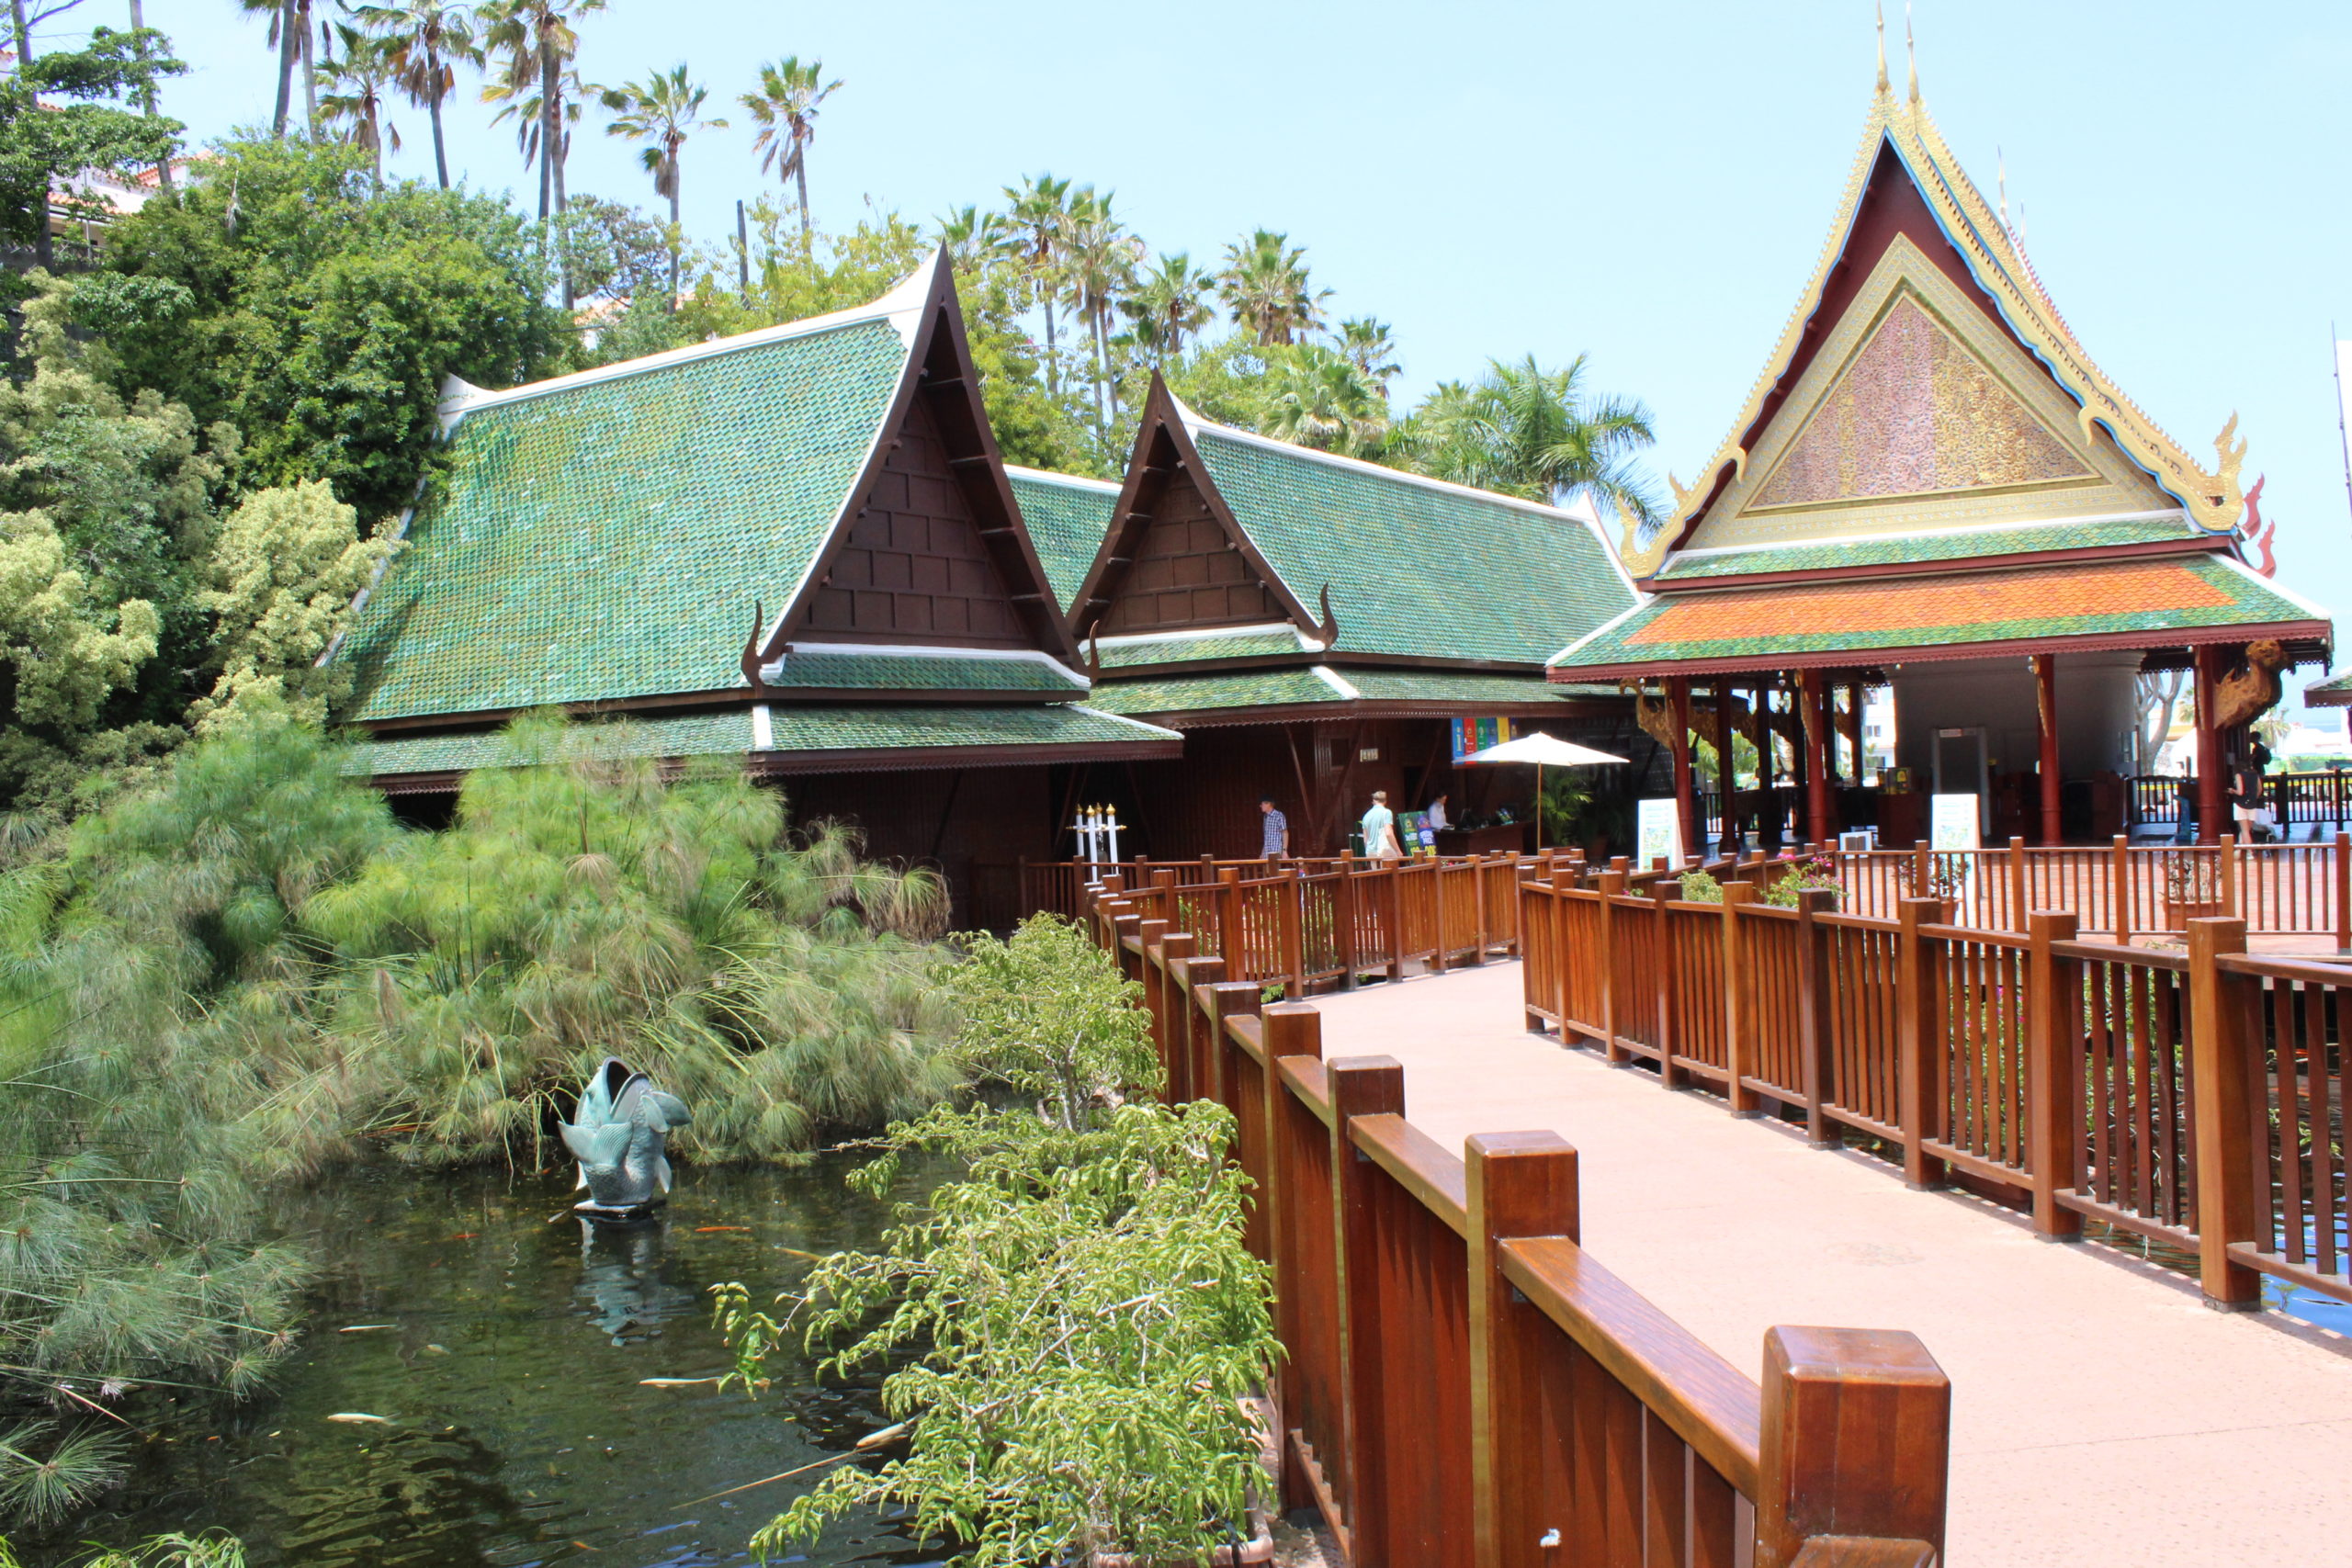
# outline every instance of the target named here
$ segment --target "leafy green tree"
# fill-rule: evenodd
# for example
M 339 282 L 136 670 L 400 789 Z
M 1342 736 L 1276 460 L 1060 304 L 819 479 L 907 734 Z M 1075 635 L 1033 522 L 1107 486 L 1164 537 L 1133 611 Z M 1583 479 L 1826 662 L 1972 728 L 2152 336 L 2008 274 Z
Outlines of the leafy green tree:
M 399 130 L 390 120 L 388 98 L 396 88 L 397 72 L 389 50 L 379 40 L 348 24 L 334 23 L 334 33 L 344 48 L 341 59 L 331 56 L 317 69 L 318 83 L 331 90 L 319 100 L 322 125 L 347 128 L 347 141 L 368 157 L 375 175 L 380 182 L 385 147 L 397 153 L 402 145 Z
M 1401 373 L 1392 330 L 1387 324 L 1368 317 L 1342 321 L 1334 335 L 1334 346 L 1385 400 L 1388 383 Z
M 1413 469 L 1442 479 L 1560 506 L 1581 495 L 1645 526 L 1657 516 L 1657 505 L 1633 459 L 1654 442 L 1650 412 L 1637 400 L 1587 393 L 1585 357 L 1581 355 L 1563 369 L 1544 371 L 1531 355 L 1513 365 L 1494 360 L 1476 384 L 1442 384 L 1415 411 L 1399 444 Z
M 1072 308 L 1088 331 L 1091 354 L 1095 423 L 1100 432 L 1109 422 L 1108 400 L 1113 381 L 1110 321 L 1119 299 L 1132 285 L 1136 269 L 1147 251 L 1142 240 L 1128 232 L 1113 212 L 1113 193 L 1086 186 L 1073 194 L 1063 247 L 1061 279 Z
M 789 179 L 796 183 L 804 240 L 814 241 L 807 183 L 807 155 L 820 105 L 843 85 L 840 80 L 823 83 L 821 62 L 814 59 L 803 66 L 795 55 L 760 67 L 758 90 L 742 95 L 740 100 L 757 129 L 754 139 L 763 173 L 773 171 L 780 182 Z
M 663 226 L 636 208 L 595 196 L 574 193 L 557 229 L 559 247 L 574 298 L 631 300 L 641 294 L 659 297 L 664 286 L 670 263 L 669 236 Z
M 549 306 L 547 257 L 524 222 L 497 199 L 407 183 L 381 184 L 367 175 L 365 155 L 353 149 L 250 141 L 222 144 L 212 173 L 175 198 L 157 197 L 112 231 L 105 265 L 114 282 L 89 296 L 93 311 L 104 307 L 118 389 L 150 389 L 188 407 L 201 424 L 225 420 L 242 434 L 236 479 L 255 487 L 323 479 L 370 522 L 409 505 L 438 438 L 435 410 L 447 376 L 496 388 L 531 379 L 553 368 L 570 331 L 563 313 Z
M 1268 353 L 1268 367 L 1252 423 L 1261 433 L 1302 446 L 1369 459 L 1378 459 L 1390 427 L 1389 407 L 1383 388 L 1346 354 L 1322 344 L 1311 342 Z
M 209 562 L 208 584 L 196 594 L 197 604 L 214 617 L 221 669 L 212 692 L 190 710 L 199 728 L 212 728 L 262 700 L 308 723 L 324 723 L 330 705 L 348 692 L 349 667 L 319 661 L 350 618 L 356 595 L 372 582 L 397 547 L 385 527 L 370 537 L 358 536 L 356 514 L 319 480 L 302 484 L 253 493 L 226 519 Z
M 1008 203 L 1002 232 L 1006 254 L 1019 264 L 1043 316 L 1046 335 L 1045 355 L 1046 389 L 1050 394 L 1058 395 L 1059 378 L 1055 308 L 1062 290 L 1060 274 L 1066 256 L 1071 213 L 1071 182 L 1044 174 L 1025 177 L 1020 188 L 1003 187 Z
M 726 119 L 700 118 L 708 89 L 689 80 L 687 65 L 682 62 L 668 73 L 653 73 L 644 81 L 605 91 L 602 101 L 615 115 L 607 132 L 644 143 L 639 154 L 641 164 L 652 175 L 656 193 L 669 201 L 671 232 L 671 291 L 677 289 L 681 223 L 681 154 L 687 138 L 697 129 L 726 129 Z
M 442 110 L 443 102 L 455 91 L 456 68 L 462 63 L 479 67 L 484 60 L 467 6 L 438 0 L 394 0 L 391 4 L 360 5 L 353 11 L 386 50 L 397 86 L 412 102 L 427 110 L 432 130 L 436 175 L 441 189 L 450 188 Z
M 105 207 L 73 182 L 91 171 L 130 171 L 167 162 L 184 128 L 175 120 L 146 114 L 140 106 L 159 75 L 184 73 L 186 65 L 167 55 L 167 42 L 152 31 L 119 32 L 95 28 L 85 48 L 32 57 L 23 68 L 0 79 L 0 240 L 33 250 L 39 266 L 52 262 L 49 217 L 53 204 L 72 215 L 103 217 Z
M 889 1131 L 882 1157 L 852 1179 L 865 1191 L 885 1191 L 904 1156 L 918 1150 L 949 1157 L 964 1171 L 885 1235 L 878 1252 L 837 1254 L 817 1263 L 783 1319 L 754 1310 L 742 1284 L 718 1288 L 718 1314 L 746 1388 L 761 1387 L 764 1356 L 797 1327 L 808 1344 L 849 1338 L 824 1365 L 834 1373 L 888 1364 L 882 1403 L 904 1428 L 907 1452 L 875 1470 L 840 1469 L 754 1537 L 755 1549 L 773 1555 L 846 1513 L 900 1508 L 957 1563 L 1001 1567 L 1083 1560 L 1090 1551 L 1123 1551 L 1147 1562 L 1203 1562 L 1244 1518 L 1253 1489 L 1264 1486 L 1258 1434 L 1244 1404 L 1273 1361 L 1267 1272 L 1242 1244 L 1244 1179 L 1227 1156 L 1235 1132 L 1229 1112 L 1207 1100 L 1174 1109 L 1127 1095 L 1159 1081 L 1129 983 L 1075 927 L 1041 916 L 1003 943 L 981 942 L 954 984 L 967 1016 L 957 1049 L 970 1070 L 1015 1103 L 942 1109 Z
M 1330 291 L 1312 289 L 1303 247 L 1290 247 L 1286 234 L 1259 228 L 1245 241 L 1227 245 L 1224 265 L 1216 275 L 1217 290 L 1237 320 L 1263 346 L 1288 344 L 1321 324 L 1323 301 Z

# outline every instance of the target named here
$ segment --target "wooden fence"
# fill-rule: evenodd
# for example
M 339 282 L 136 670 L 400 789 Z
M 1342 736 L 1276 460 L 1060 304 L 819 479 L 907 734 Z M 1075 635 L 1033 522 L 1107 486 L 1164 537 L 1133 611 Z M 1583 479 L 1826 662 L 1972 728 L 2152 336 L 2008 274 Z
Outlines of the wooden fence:
M 1522 885 L 1527 1021 L 1622 1063 L 1652 1063 L 1665 1086 L 1713 1089 L 1740 1115 L 1777 1105 L 1823 1146 L 1853 1135 L 1875 1140 L 1916 1187 L 1959 1179 L 2031 1213 L 2037 1231 L 2056 1240 L 2079 1237 L 2086 1218 L 2196 1253 L 2208 1302 L 2232 1309 L 2259 1305 L 2261 1273 L 2352 1302 L 2344 1119 L 2347 967 L 2248 953 L 2243 918 L 2192 919 L 2184 953 L 2082 942 L 2075 913 L 2032 912 L 2023 933 L 1950 923 L 1942 901 L 1902 898 L 1892 919 L 1834 911 L 1830 894 L 1806 894 L 1795 908 L 1758 904 L 1749 885 L 1731 884 L 1723 903 L 1684 902 L 1671 882 L 1637 895 L 1615 871 L 1583 887 L 1563 876 Z
M 1090 912 L 1097 937 L 1141 986 L 1172 1097 L 1217 1100 L 1238 1122 L 1236 1157 L 1254 1185 L 1248 1243 L 1273 1269 L 1278 1332 L 1286 1349 L 1274 1394 L 1285 1507 L 1317 1506 L 1355 1568 L 1527 1568 L 1619 1563 L 1670 1568 L 1932 1568 L 1942 1551 L 1948 1483 L 1950 1385 L 1909 1333 L 1779 1326 L 1765 1336 L 1760 1382 L 1742 1373 L 1616 1278 L 1579 1246 L 1577 1153 L 1551 1132 L 1479 1135 L 1460 1159 L 1407 1122 L 1404 1070 L 1388 1057 L 1323 1058 L 1317 1010 L 1297 1001 L 1261 1006 L 1259 981 L 1231 977 L 1227 958 L 1202 955 L 1200 935 L 1148 915 L 1151 904 L 1110 892 Z

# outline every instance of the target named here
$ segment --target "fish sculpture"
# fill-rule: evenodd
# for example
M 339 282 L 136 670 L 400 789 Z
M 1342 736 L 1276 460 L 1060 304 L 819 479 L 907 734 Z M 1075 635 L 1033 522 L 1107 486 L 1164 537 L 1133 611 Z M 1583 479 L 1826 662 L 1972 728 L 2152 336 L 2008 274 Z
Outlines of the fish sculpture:
M 630 1217 L 662 1201 L 673 1182 L 665 1150 L 668 1132 L 691 1121 L 689 1110 L 681 1100 L 655 1088 L 649 1077 L 616 1058 L 607 1058 L 580 1093 L 572 1122 L 558 1124 L 563 1142 L 579 1164 L 579 1187 L 587 1190 L 590 1198 L 573 1207 L 592 1218 Z

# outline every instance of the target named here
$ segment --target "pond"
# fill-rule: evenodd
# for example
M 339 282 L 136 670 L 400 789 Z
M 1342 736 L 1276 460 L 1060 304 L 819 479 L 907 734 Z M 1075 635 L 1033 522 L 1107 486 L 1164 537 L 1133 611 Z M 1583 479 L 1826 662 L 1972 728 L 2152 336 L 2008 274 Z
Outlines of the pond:
M 614 1568 L 685 1568 L 749 1562 L 748 1537 L 886 1420 L 872 1386 L 820 1385 L 808 1365 L 779 1358 L 758 1401 L 704 1383 L 665 1388 L 642 1380 L 711 1378 L 729 1364 L 709 1318 L 708 1286 L 741 1279 L 760 1303 L 798 1280 L 811 1255 L 874 1241 L 889 1208 L 847 1190 L 843 1157 L 825 1156 L 805 1170 L 684 1169 L 663 1217 L 635 1228 L 592 1227 L 570 1213 L 571 1174 L 350 1172 L 287 1202 L 282 1224 L 318 1261 L 307 1331 L 261 1396 L 235 1405 L 191 1396 L 143 1448 L 130 1482 L 70 1527 L 62 1539 L 118 1543 L 160 1530 L 220 1526 L 244 1539 L 254 1568 L 516 1568 L 571 1562 Z M 921 1562 L 910 1540 L 878 1518 L 837 1527 L 797 1562 L 828 1563 Z M 820 1465 L 800 1477 L 714 1495 L 804 1465 Z M 921 1177 L 906 1177 L 898 1197 L 919 1192 Z

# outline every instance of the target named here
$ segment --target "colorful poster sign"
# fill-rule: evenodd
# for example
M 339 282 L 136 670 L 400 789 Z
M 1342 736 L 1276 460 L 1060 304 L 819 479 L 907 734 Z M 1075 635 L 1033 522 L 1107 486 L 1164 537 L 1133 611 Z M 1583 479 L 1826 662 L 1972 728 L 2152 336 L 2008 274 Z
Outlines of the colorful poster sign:
M 1931 796 L 1930 839 L 1931 848 L 1939 852 L 1975 851 L 1981 847 L 1980 832 L 1979 796 L 1970 794 L 1940 794 Z
M 1512 720 L 1507 717 L 1461 717 L 1450 722 L 1453 761 L 1459 763 L 1473 753 L 1505 742 L 1514 738 Z
M 1669 866 L 1680 866 L 1683 859 L 1682 839 L 1678 801 L 1674 797 L 1641 798 L 1637 803 L 1637 867 L 1647 869 L 1662 856 Z
M 1400 846 L 1408 856 L 1435 854 L 1434 832 L 1426 811 L 1401 813 L 1396 819 Z

